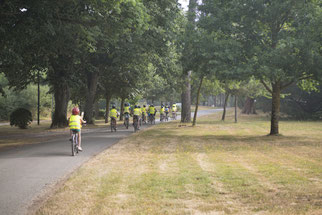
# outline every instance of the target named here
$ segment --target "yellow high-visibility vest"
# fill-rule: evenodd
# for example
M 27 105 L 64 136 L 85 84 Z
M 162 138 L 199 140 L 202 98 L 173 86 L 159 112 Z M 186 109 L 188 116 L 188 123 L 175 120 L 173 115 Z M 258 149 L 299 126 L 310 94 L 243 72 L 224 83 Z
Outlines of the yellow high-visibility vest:
M 154 114 L 155 112 L 155 107 L 149 107 L 149 112 L 150 114 Z
M 116 109 L 111 109 L 109 115 L 109 116 L 113 118 L 117 118 L 117 114 L 118 114 Z
M 81 127 L 81 119 L 79 115 L 71 115 L 70 119 L 69 120 L 69 125 L 70 129 L 81 129 L 82 125 Z
M 142 115 L 141 114 L 141 109 L 139 108 L 135 108 L 133 112 L 133 115 L 138 116 Z
M 130 107 L 129 106 L 125 106 L 124 109 L 124 113 L 130 113 Z
M 163 108 L 160 109 L 160 114 L 163 114 L 165 110 L 164 106 Z

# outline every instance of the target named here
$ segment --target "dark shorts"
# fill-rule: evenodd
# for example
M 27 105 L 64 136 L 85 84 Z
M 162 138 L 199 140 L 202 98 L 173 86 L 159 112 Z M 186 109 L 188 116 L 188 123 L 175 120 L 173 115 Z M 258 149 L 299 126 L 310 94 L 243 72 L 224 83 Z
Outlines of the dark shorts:
M 71 129 L 72 132 L 76 132 L 76 133 L 80 132 L 80 129 Z

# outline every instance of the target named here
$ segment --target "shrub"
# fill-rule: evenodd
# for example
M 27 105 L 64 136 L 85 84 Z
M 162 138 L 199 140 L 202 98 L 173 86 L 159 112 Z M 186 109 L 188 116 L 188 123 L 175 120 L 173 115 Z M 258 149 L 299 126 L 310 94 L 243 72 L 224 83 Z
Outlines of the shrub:
M 32 115 L 30 111 L 26 109 L 22 108 L 18 108 L 10 114 L 10 125 L 13 126 L 17 126 L 22 129 L 26 129 L 28 126 L 32 121 Z

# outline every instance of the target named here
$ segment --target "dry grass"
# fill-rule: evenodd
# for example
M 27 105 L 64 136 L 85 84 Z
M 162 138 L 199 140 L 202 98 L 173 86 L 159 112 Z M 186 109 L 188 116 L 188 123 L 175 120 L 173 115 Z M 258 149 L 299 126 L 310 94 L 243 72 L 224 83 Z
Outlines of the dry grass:
M 281 122 L 281 128 L 282 136 L 274 137 L 265 136 L 269 130 L 269 123 L 260 116 L 242 116 L 238 124 L 232 123 L 232 117 L 228 117 L 226 122 L 220 122 L 218 114 L 199 119 L 199 124 L 195 127 L 181 125 L 173 122 L 157 126 L 138 133 L 122 141 L 90 161 L 81 168 L 38 210 L 36 214 L 322 214 L 322 152 L 321 148 L 322 130 L 322 124 L 318 122 Z

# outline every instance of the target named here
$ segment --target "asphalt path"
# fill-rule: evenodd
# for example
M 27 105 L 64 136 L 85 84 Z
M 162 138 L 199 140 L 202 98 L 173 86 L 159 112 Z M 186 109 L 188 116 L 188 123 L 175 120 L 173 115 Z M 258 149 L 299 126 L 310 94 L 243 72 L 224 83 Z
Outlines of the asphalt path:
M 91 158 L 110 147 L 117 142 L 133 133 L 132 125 L 128 130 L 121 126 L 117 132 L 112 133 L 107 128 L 91 129 L 90 132 L 82 132 L 82 145 L 83 151 L 75 157 L 71 156 L 71 145 L 69 141 L 69 133 L 48 141 L 38 144 L 21 146 L 12 148 L 8 148 L 0 151 L 0 215 L 20 215 L 27 214 L 29 208 L 35 201 L 46 194 L 53 186 L 66 177 Z M 198 111 L 198 116 L 208 115 L 223 109 L 212 109 L 208 110 Z M 144 129 L 146 125 L 141 128 Z

